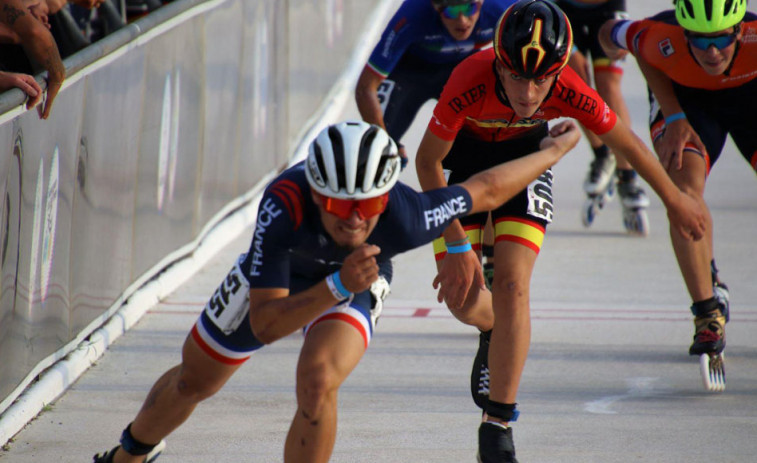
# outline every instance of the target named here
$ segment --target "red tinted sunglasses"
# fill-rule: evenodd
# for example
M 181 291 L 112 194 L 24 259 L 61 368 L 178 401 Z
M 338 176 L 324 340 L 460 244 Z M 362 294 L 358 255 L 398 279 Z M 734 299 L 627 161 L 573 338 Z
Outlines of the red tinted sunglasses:
M 334 198 L 321 195 L 315 192 L 313 194 L 317 197 L 325 211 L 343 220 L 349 220 L 354 210 L 362 220 L 366 220 L 381 213 L 385 210 L 388 203 L 389 192 L 380 196 L 364 199 L 354 200 Z

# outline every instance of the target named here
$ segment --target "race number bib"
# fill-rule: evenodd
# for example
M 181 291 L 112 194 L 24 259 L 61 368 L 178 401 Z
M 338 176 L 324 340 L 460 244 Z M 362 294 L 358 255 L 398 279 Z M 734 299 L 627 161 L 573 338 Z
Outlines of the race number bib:
M 247 319 L 249 308 L 249 285 L 239 266 L 239 262 L 237 262 L 226 277 L 219 286 L 205 306 L 204 310 L 213 323 L 227 335 L 235 331 L 243 321 Z
M 385 79 L 379 85 L 377 89 L 377 96 L 381 107 L 382 113 L 385 113 L 390 97 L 395 85 L 395 82 L 391 80 Z
M 549 169 L 527 187 L 528 207 L 527 213 L 532 216 L 544 220 L 551 224 L 553 213 L 552 187 L 553 175 L 551 169 Z

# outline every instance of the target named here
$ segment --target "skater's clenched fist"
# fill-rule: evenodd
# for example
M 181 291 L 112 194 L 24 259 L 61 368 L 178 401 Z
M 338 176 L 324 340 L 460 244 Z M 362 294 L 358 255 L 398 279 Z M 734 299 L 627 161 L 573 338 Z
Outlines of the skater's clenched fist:
M 349 255 L 345 259 L 340 272 L 340 278 L 342 283 L 347 290 L 353 293 L 359 293 L 369 289 L 372 283 L 377 280 L 379 273 L 379 268 L 375 258 L 381 251 L 377 245 L 363 244 L 357 248 Z

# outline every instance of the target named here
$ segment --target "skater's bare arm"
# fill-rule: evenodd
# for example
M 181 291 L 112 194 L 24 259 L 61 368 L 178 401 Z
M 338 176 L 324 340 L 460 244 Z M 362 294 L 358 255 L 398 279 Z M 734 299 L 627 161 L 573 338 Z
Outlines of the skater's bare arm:
M 326 278 L 317 284 L 304 291 L 291 295 L 288 288 L 254 288 L 250 290 L 250 322 L 254 334 L 261 342 L 268 344 L 292 333 L 306 325 L 319 315 L 339 301 L 329 287 Z M 357 293 L 367 290 L 378 277 L 378 266 L 374 257 L 380 253 L 380 247 L 373 245 L 363 244 L 346 257 L 339 272 L 341 282 L 346 290 L 352 293 Z
M 460 184 L 467 189 L 471 196 L 473 204 L 471 210 L 471 214 L 495 209 L 511 199 L 517 194 L 525 189 L 528 185 L 556 163 L 575 146 L 580 138 L 580 133 L 574 121 L 563 121 L 550 129 L 550 135 L 542 140 L 540 150 L 525 156 L 506 162 L 476 174 Z
M 433 283 L 434 288 L 439 288 L 438 302 L 446 301 L 448 307 L 454 309 L 462 307 L 469 290 L 472 286 L 479 287 L 484 287 L 483 272 L 477 254 L 473 251 L 452 254 L 447 254 L 441 264 L 438 274 Z M 416 157 L 416 169 L 421 187 L 425 191 L 440 188 L 447 186 L 442 166 L 442 161 L 448 154 L 454 142 L 445 140 L 427 130 L 421 142 Z M 455 220 L 442 232 L 446 243 L 465 241 L 467 235 L 459 221 Z
M 375 124 L 385 129 L 381 104 L 378 97 L 378 89 L 384 78 L 371 69 L 367 64 L 363 70 L 356 85 L 355 94 L 355 98 L 358 110 L 363 120 L 369 123 Z
M 705 217 L 703 211 L 694 198 L 679 190 L 669 177 L 661 164 L 645 145 L 619 118 L 615 126 L 608 132 L 600 136 L 603 142 L 614 151 L 625 157 L 637 171 L 649 184 L 665 204 L 671 224 L 686 238 L 697 240 L 703 238 L 705 227 Z
M 702 153 L 706 153 L 705 146 L 686 118 L 682 117 L 666 123 L 666 127 L 662 136 L 655 144 L 655 148 L 662 164 L 666 170 L 681 169 L 683 150 L 687 143 L 691 143 Z M 639 56 L 637 62 L 651 91 L 660 105 L 660 110 L 665 118 L 679 114 L 684 114 L 675 93 L 671 79 L 661 70 L 654 67 Z

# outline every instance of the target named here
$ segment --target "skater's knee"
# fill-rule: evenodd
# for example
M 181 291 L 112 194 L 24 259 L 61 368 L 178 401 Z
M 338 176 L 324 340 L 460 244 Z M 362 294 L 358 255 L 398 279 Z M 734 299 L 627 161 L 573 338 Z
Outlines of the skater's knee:
M 225 381 L 219 381 L 212 377 L 204 376 L 185 368 L 181 368 L 177 371 L 172 385 L 177 395 L 186 401 L 197 403 L 210 397 L 216 393 L 223 385 Z
M 498 293 L 498 297 L 503 297 L 509 300 L 528 298 L 529 292 L 530 282 L 526 279 L 511 275 L 507 275 L 498 276 L 495 274 L 492 285 L 493 291 Z
M 484 311 L 483 308 L 478 307 L 462 306 L 464 307 L 454 309 L 449 308 L 450 311 L 455 318 L 461 322 L 467 325 L 479 327 L 482 326 L 490 326 L 492 322 L 490 319 L 494 318 L 490 315 L 491 311 L 491 307 Z
M 297 395 L 300 409 L 310 417 L 313 418 L 317 417 L 325 404 L 335 395 L 341 383 L 333 369 L 324 364 L 319 364 L 303 369 L 298 372 L 297 383 Z
M 489 292 L 484 290 L 476 290 L 472 287 L 462 306 L 458 308 L 453 308 L 448 306 L 448 308 L 455 318 L 465 324 L 473 326 L 478 326 L 487 325 L 486 320 L 490 318 L 491 309 L 491 305 L 489 301 Z M 483 299 L 480 297 L 483 292 L 487 293 L 487 298 Z
M 684 192 L 698 201 L 703 201 L 704 189 L 704 183 L 698 179 L 694 179 L 685 175 L 681 175 L 674 178 L 674 182 L 682 192 Z

